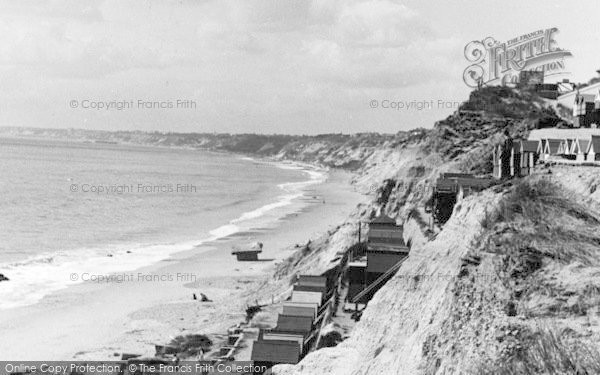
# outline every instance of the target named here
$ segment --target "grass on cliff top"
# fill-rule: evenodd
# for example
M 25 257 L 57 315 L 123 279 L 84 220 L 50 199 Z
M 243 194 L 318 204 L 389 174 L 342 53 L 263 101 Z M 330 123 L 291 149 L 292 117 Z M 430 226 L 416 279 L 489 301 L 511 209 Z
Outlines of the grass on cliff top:
M 595 214 L 586 207 L 572 199 L 568 195 L 560 186 L 546 179 L 539 179 L 527 178 L 518 182 L 503 198 L 495 209 L 487 212 L 481 223 L 483 228 L 490 230 L 494 229 L 497 224 L 503 224 L 516 232 L 510 239 L 510 243 L 504 243 L 504 248 L 512 247 L 533 249 L 541 255 L 564 262 L 570 262 L 576 259 L 584 264 L 595 263 L 598 259 L 598 246 L 600 246 L 600 234 L 597 230 L 600 220 Z
M 575 340 L 571 341 L 565 339 L 562 333 L 550 328 L 545 328 L 531 334 L 522 349 L 511 358 L 492 365 L 482 362 L 474 373 L 484 375 L 527 375 L 568 374 L 587 375 L 600 374 L 600 352 L 590 343 Z

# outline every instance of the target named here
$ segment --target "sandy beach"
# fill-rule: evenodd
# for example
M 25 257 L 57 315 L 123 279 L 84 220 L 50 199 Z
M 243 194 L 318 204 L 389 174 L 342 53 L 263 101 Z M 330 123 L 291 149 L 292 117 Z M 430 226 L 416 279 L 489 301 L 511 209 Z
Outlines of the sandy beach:
M 115 359 L 117 353 L 154 354 L 154 344 L 165 344 L 178 335 L 200 333 L 213 335 L 216 340 L 229 326 L 243 320 L 245 304 L 257 296 L 250 293 L 270 278 L 276 263 L 293 253 L 297 244 L 304 244 L 340 224 L 365 197 L 354 191 L 348 172 L 331 171 L 326 182 L 308 187 L 298 206 L 300 210 L 280 220 L 271 227 L 249 232 L 242 232 L 218 241 L 200 246 L 194 250 L 179 253 L 166 260 L 152 266 L 125 273 L 118 278 L 75 285 L 46 297 L 39 304 L 0 311 L 1 360 Z M 257 240 L 264 244 L 261 262 L 237 262 L 230 252 L 233 245 L 243 245 Z M 201 302 L 192 298 L 194 293 L 199 297 L 203 293 L 213 302 Z M 270 292 L 265 292 L 261 297 L 270 299 Z

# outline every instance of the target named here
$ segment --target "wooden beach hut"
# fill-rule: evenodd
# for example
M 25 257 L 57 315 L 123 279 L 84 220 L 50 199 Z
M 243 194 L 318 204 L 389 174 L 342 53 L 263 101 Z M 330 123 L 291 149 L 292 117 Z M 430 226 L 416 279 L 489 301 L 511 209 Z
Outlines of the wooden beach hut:
M 559 147 L 561 143 L 561 139 L 547 139 L 545 145 L 543 153 L 543 156 L 544 160 L 548 160 L 549 158 L 553 156 L 557 156 L 558 154 Z
M 518 176 L 525 176 L 530 175 L 533 171 L 536 163 L 538 159 L 537 151 L 538 145 L 538 141 L 520 141 L 519 143 L 520 147 L 519 152 L 520 152 L 519 165 Z
M 277 364 L 297 364 L 300 360 L 302 351 L 301 346 L 297 341 L 279 340 L 258 340 L 253 343 L 251 358 L 255 366 L 265 366 L 269 368 Z
M 323 294 L 319 292 L 297 291 L 293 291 L 291 300 L 292 302 L 307 303 L 311 303 L 316 304 L 319 306 L 322 304 Z
M 586 155 L 586 160 L 590 162 L 599 161 L 600 159 L 600 136 L 592 136 L 586 151 L 587 157 Z
M 318 311 L 318 305 L 313 303 L 283 302 L 283 309 L 282 313 L 285 315 L 305 316 L 315 319 Z
M 510 176 L 513 177 L 518 175 L 520 170 L 521 160 L 521 145 L 520 141 L 512 142 L 512 146 L 510 150 L 510 158 L 509 162 L 510 170 Z
M 590 142 L 589 140 L 585 139 L 578 138 L 578 140 L 577 138 L 573 144 L 572 153 L 574 156 L 575 154 L 575 160 L 581 162 L 586 161 L 587 154 Z
M 313 326 L 313 321 L 312 317 L 308 316 L 287 315 L 283 314 L 279 314 L 276 327 L 270 331 L 273 332 L 278 333 L 285 333 L 302 335 L 306 337 L 311 333 Z
M 297 286 L 316 287 L 323 288 L 325 292 L 330 289 L 331 283 L 329 279 L 325 276 L 307 275 L 299 275 L 295 285 L 299 285 Z
M 493 179 L 485 178 L 479 178 L 469 174 L 443 174 L 437 180 L 434 188 L 432 209 L 433 213 L 433 218 L 436 223 L 444 223 L 451 217 L 458 193 L 462 190 L 465 196 L 471 193 L 483 190 L 489 187 L 493 184 Z M 503 170 L 506 169 L 502 174 L 504 177 L 510 175 L 510 166 L 507 162 L 505 166 L 503 163 Z M 510 148 L 503 154 L 510 155 Z M 512 141 L 507 143 L 512 149 Z
M 511 163 L 513 151 L 513 139 L 508 138 L 501 144 L 495 145 L 493 152 L 493 177 L 497 179 L 501 179 L 511 175 Z M 474 177 L 473 175 L 449 173 L 444 173 L 437 181 L 450 181 L 454 178 L 470 178 Z
M 543 153 L 545 146 L 546 139 L 544 138 L 542 138 L 537 141 L 538 142 L 538 146 L 536 151 L 539 156 L 541 157 Z
M 562 139 L 558 149 L 558 154 L 561 155 L 565 155 L 566 153 L 567 146 L 566 145 L 566 139 Z
M 314 318 L 310 316 L 304 316 L 280 314 L 279 313 L 276 327 L 263 334 L 263 338 L 267 335 L 267 339 L 271 338 L 280 339 L 285 338 L 289 340 L 295 340 L 301 343 L 301 349 L 302 351 L 307 341 L 309 341 L 313 330 L 313 322 Z
M 368 284 L 376 279 L 397 263 L 408 255 L 409 250 L 403 239 L 403 228 L 397 225 L 394 219 L 382 214 L 369 223 L 369 228 L 367 246 L 366 254 L 367 254 L 366 278 Z
M 392 244 L 391 245 L 402 241 L 403 232 L 402 228 L 396 225 L 396 221 L 385 214 L 382 214 L 369 222 L 369 227 L 367 237 L 367 246 Z
M 297 289 L 301 291 L 303 290 L 308 291 L 317 291 L 326 294 L 329 289 L 329 281 L 326 276 L 303 275 L 299 275 L 295 285 L 301 289 Z
M 258 254 L 262 252 L 263 244 L 259 242 L 257 242 L 245 248 L 240 248 L 234 247 L 231 254 L 236 256 L 238 261 L 258 261 Z
M 293 291 L 317 292 L 321 293 L 325 296 L 327 291 L 325 286 L 307 285 L 306 285 L 297 284 L 293 286 Z
M 366 277 L 367 261 L 355 261 L 353 262 L 349 262 L 347 270 L 348 288 L 346 299 L 351 300 L 366 287 Z

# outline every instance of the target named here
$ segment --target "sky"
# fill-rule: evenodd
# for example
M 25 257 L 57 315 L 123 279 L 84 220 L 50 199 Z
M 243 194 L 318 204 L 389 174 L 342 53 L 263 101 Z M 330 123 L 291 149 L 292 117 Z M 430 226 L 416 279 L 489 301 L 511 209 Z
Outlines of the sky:
M 78 0 L 0 1 L 0 126 L 189 132 L 313 134 L 371 132 L 393 133 L 418 127 L 430 127 L 453 112 L 472 90 L 463 83 L 463 72 L 469 63 L 464 56 L 465 44 L 491 36 L 502 42 L 536 30 L 557 27 L 560 31 L 555 38 L 559 46 L 572 52 L 563 77 L 580 83 L 594 77 L 600 66 L 597 49 L 600 44 L 600 30 L 597 26 L 600 2 L 593 0 L 571 2 L 564 0 L 503 1 L 477 0 L 432 1 L 422 0 L 302 0 L 154 0 L 134 1 L 120 0 L 92 1 Z

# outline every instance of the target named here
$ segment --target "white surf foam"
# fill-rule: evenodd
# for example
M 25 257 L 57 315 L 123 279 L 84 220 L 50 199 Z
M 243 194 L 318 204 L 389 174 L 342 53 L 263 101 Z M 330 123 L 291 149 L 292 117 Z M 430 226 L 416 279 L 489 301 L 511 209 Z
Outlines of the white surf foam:
M 123 272 L 128 272 L 160 262 L 179 252 L 191 250 L 203 244 L 230 236 L 241 231 L 259 227 L 265 223 L 259 220 L 273 213 L 268 219 L 273 220 L 288 214 L 279 209 L 292 205 L 295 199 L 302 197 L 307 187 L 324 182 L 327 175 L 325 171 L 297 163 L 275 163 L 274 165 L 282 169 L 292 169 L 301 171 L 309 176 L 309 180 L 297 182 L 282 183 L 277 186 L 285 193 L 276 198 L 276 201 L 242 214 L 228 223 L 210 231 L 208 237 L 201 240 L 170 244 L 121 245 L 102 248 L 81 249 L 37 255 L 23 261 L 0 265 L 0 270 L 11 280 L 0 284 L 0 309 L 5 309 L 34 304 L 49 294 L 89 280 L 95 275 L 106 276 Z M 250 158 L 244 159 L 257 163 L 262 163 Z

